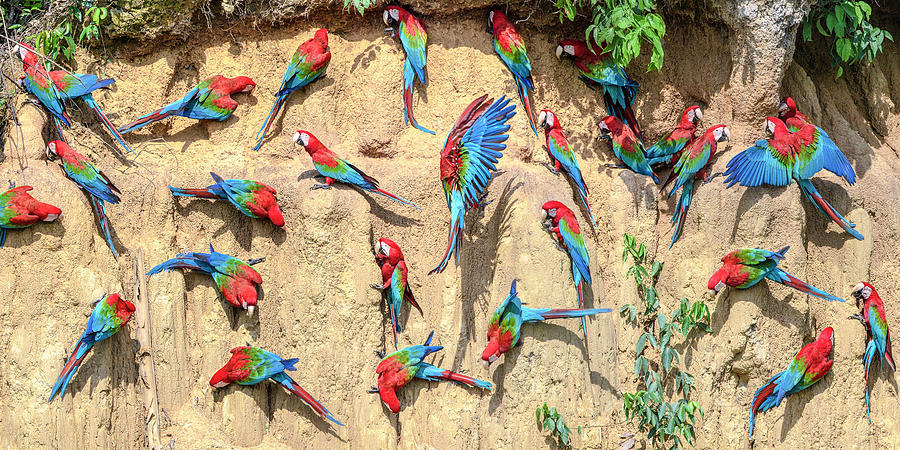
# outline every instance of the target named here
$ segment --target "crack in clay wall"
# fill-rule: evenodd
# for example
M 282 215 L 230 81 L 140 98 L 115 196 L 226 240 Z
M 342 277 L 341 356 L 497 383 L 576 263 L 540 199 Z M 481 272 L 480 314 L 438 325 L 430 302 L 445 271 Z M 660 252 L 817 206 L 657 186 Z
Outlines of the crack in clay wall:
M 626 430 L 619 392 L 636 386 L 632 366 L 636 331 L 613 313 L 589 320 L 587 344 L 576 320 L 526 328 L 523 345 L 486 370 L 479 361 L 489 316 L 518 277 L 520 297 L 531 306 L 572 307 L 575 303 L 569 263 L 539 226 L 540 204 L 554 198 L 576 206 L 570 184 L 538 164 L 546 156 L 520 113 L 513 119 L 508 147 L 488 191 L 492 202 L 481 216 L 469 215 L 460 264 L 437 276 L 427 276 L 446 244 L 447 213 L 436 170 L 445 135 L 464 107 L 479 94 L 515 95 L 511 77 L 495 56 L 480 11 L 425 19 L 429 26 L 429 86 L 415 95 L 418 122 L 439 132 L 432 137 L 402 125 L 400 75 L 403 53 L 373 15 L 332 26 L 330 46 L 334 56 L 326 78 L 292 96 L 261 152 L 249 151 L 291 52 L 324 23 L 300 21 L 261 32 L 237 25 L 229 31 L 202 31 L 181 42 L 120 44 L 109 63 L 78 68 L 116 77 L 116 87 L 95 96 L 115 123 L 123 123 L 180 96 L 201 78 L 217 73 L 250 76 L 259 86 L 226 122 L 205 124 L 178 118 L 147 127 L 128 138 L 142 148 L 135 160 L 115 154 L 90 114 L 77 114 L 72 139 L 124 192 L 122 204 L 108 208 L 116 243 L 123 256 L 115 262 L 98 232 L 87 201 L 55 165 L 42 162 L 44 116 L 29 105 L 20 108 L 21 136 L 15 129 L 0 171 L 18 184 L 32 184 L 38 199 L 52 199 L 65 212 L 60 222 L 11 233 L 3 252 L 12 263 L 0 275 L 0 347 L 8 350 L 0 355 L 0 442 L 21 446 L 141 447 L 144 443 L 143 413 L 133 355 L 137 345 L 131 328 L 94 349 L 62 400 L 47 404 L 47 393 L 90 312 L 89 302 L 105 291 L 133 295 L 131 249 L 144 248 L 148 268 L 181 252 L 215 248 L 243 259 L 266 256 L 258 317 L 236 314 L 219 298 L 209 277 L 175 272 L 151 276 L 149 286 L 164 438 L 179 447 L 530 448 L 554 445 L 535 425 L 533 409 L 545 400 L 560 410 L 570 426 L 585 426 L 575 446 L 613 448 Z M 900 290 L 898 283 L 898 155 L 899 51 L 893 43 L 872 67 L 836 80 L 813 60 L 790 61 L 794 46 L 779 42 L 736 59 L 735 25 L 670 20 L 664 71 L 643 74 L 641 59 L 629 71 L 642 85 L 635 109 L 649 138 L 660 137 L 690 103 L 704 106 L 704 126 L 727 123 L 736 138 L 714 162 L 714 172 L 759 136 L 763 117 L 773 114 L 780 94 L 791 94 L 846 152 L 860 180 L 851 188 L 824 172 L 814 181 L 825 197 L 857 224 L 866 241 L 852 241 L 805 203 L 796 187 L 745 190 L 712 183 L 698 188 L 679 243 L 667 250 L 674 199 L 666 200 L 646 178 L 603 167 L 614 158 L 595 128 L 604 110 L 600 96 L 577 81 L 571 63 L 554 58 L 555 43 L 578 32 L 552 23 L 520 23 L 535 68 L 535 107 L 555 110 L 580 159 L 599 226 L 586 236 L 595 281 L 588 304 L 614 308 L 637 300 L 621 265 L 622 233 L 633 233 L 667 264 L 658 285 L 667 309 L 683 296 L 699 299 L 722 254 L 739 247 L 791 248 L 783 267 L 816 286 L 846 298 L 855 282 L 870 279 L 888 303 Z M 707 412 L 698 429 L 698 448 L 746 447 L 749 402 L 755 389 L 826 325 L 836 328 L 835 367 L 825 380 L 757 419 L 756 447 L 890 446 L 898 443 L 897 389 L 894 374 L 878 373 L 873 384 L 873 425 L 865 421 L 862 378 L 863 329 L 848 319 L 853 304 L 828 304 L 771 283 L 744 292 L 726 292 L 710 303 L 713 333 L 682 347 L 687 368 L 698 378 L 695 398 Z M 375 351 L 391 339 L 381 296 L 367 285 L 380 277 L 369 252 L 369 235 L 392 237 L 404 250 L 424 316 L 403 311 L 401 345 L 421 343 L 432 329 L 440 346 L 435 364 L 495 383 L 493 394 L 444 383 L 415 382 L 402 390 L 400 417 L 388 413 L 365 389 L 374 384 Z M 301 362 L 292 376 L 348 426 L 334 431 L 289 393 L 271 383 L 212 392 L 206 381 L 227 359 L 229 349 L 248 341 Z M 310 192 L 312 162 L 288 138 L 295 129 L 312 130 L 327 146 L 382 181 L 382 186 L 421 205 L 422 213 L 344 188 Z M 256 179 L 276 188 L 287 223 L 284 230 L 245 217 L 223 203 L 172 199 L 165 186 L 204 186 L 212 170 L 227 177 Z M 774 68 L 754 68 L 767 47 L 779 56 Z M 878 134 L 872 132 L 871 111 L 883 112 Z M 890 325 L 900 330 L 897 313 L 889 309 Z M 856 95 L 874 85 L 883 95 Z

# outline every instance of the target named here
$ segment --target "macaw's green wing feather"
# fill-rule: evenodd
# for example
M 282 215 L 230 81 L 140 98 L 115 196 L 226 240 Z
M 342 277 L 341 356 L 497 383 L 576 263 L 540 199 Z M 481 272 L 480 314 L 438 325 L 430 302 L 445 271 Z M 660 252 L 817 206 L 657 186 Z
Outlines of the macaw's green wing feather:
M 591 278 L 589 266 L 589 258 L 584 240 L 580 231 L 574 231 L 575 227 L 569 224 L 566 219 L 559 220 L 559 232 L 562 237 L 569 254 L 572 259 L 574 265 L 577 269 L 583 279 L 589 284 L 591 284 Z
M 408 19 L 400 23 L 398 34 L 407 57 L 410 61 L 416 75 L 423 84 L 427 84 L 425 71 L 426 63 L 426 54 L 427 36 L 425 28 L 414 18 L 411 15 Z
M 801 178 L 810 178 L 823 168 L 843 178 L 851 185 L 856 181 L 855 172 L 846 157 L 827 134 L 824 130 L 808 123 L 797 131 L 801 143 L 800 152 L 797 158 L 798 170 Z
M 683 153 L 673 169 L 677 176 L 675 184 L 670 191 L 669 196 L 686 183 L 693 182 L 694 178 L 699 171 L 706 166 L 709 161 L 711 154 L 711 143 L 707 140 L 706 142 L 698 141 Z
M 786 186 L 790 184 L 792 179 L 792 170 L 794 159 L 789 150 L 779 151 L 770 140 L 757 140 L 754 145 L 735 156 L 727 163 L 727 168 L 724 174 L 726 176 L 725 183 L 730 187 L 736 184 L 749 187 L 759 186 L 765 184 L 773 186 Z

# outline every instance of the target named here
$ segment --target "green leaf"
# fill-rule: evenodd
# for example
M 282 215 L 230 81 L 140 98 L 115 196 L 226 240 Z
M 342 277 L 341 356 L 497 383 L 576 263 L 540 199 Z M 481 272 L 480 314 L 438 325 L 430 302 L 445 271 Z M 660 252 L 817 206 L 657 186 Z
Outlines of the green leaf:
M 865 20 L 869 20 L 871 16 L 872 9 L 870 5 L 863 1 L 859 1 L 858 3 L 857 1 L 857 6 L 861 9 L 864 15 Z
M 662 357 L 662 364 L 665 371 L 668 372 L 670 369 L 674 350 L 670 348 L 663 352 Z
M 643 333 L 638 339 L 636 345 L 636 355 L 641 355 L 643 352 L 646 346 L 646 339 L 648 335 L 648 333 Z
M 553 430 L 555 425 L 554 421 L 550 418 L 549 417 L 544 419 L 543 424 L 543 429 L 546 430 Z
M 652 278 L 657 278 L 661 272 L 663 267 L 663 264 L 657 261 L 654 261 L 651 267 L 651 269 L 650 273 Z
M 566 434 L 566 428 L 564 422 L 562 418 L 560 418 L 556 423 L 556 429 L 560 435 Z
M 539 425 L 541 424 L 541 409 L 542 408 L 538 407 L 536 409 L 536 420 Z

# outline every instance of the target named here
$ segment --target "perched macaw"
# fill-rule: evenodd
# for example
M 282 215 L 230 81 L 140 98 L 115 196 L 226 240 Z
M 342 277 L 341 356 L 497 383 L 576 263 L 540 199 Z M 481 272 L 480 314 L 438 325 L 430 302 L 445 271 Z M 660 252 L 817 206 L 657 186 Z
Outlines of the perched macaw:
M 230 95 L 245 92 L 251 92 L 256 86 L 252 79 L 244 76 L 228 78 L 218 74 L 201 82 L 191 89 L 184 97 L 140 118 L 129 124 L 118 129 L 120 133 L 128 133 L 148 125 L 172 116 L 179 116 L 194 119 L 223 121 L 232 115 L 238 104 Z
M 267 185 L 251 180 L 230 179 L 226 181 L 211 171 L 210 174 L 216 183 L 205 188 L 195 189 L 177 188 L 169 186 L 173 196 L 205 198 L 216 200 L 227 200 L 243 214 L 253 218 L 268 219 L 276 226 L 283 227 L 285 223 L 282 213 L 277 203 L 276 190 Z
M 402 7 L 395 5 L 390 5 L 385 8 L 383 15 L 384 22 L 389 28 L 395 38 L 399 38 L 406 56 L 402 78 L 403 82 L 404 123 L 410 123 L 416 128 L 424 132 L 434 135 L 435 132 L 427 129 L 418 124 L 413 114 L 413 84 L 417 77 L 423 86 L 427 85 L 426 70 L 426 54 L 427 34 L 425 25 L 420 19 Z
M 13 50 L 23 62 L 25 74 L 20 81 L 22 87 L 36 97 L 52 114 L 61 139 L 66 141 L 61 128 L 71 126 L 71 120 L 65 111 L 64 101 L 80 98 L 94 112 L 110 133 L 127 152 L 134 153 L 130 146 L 106 116 L 93 98 L 91 92 L 98 89 L 106 87 L 114 83 L 114 79 L 99 79 L 96 75 L 84 74 L 75 74 L 61 70 L 48 72 L 40 64 L 37 55 L 31 47 L 23 43 L 19 43 Z
M 807 294 L 816 296 L 825 300 L 844 302 L 845 300 L 816 288 L 778 268 L 778 262 L 784 259 L 784 254 L 791 247 L 787 246 L 776 252 L 759 249 L 742 249 L 733 251 L 724 256 L 721 260 L 723 264 L 712 276 L 708 282 L 709 293 L 714 296 L 726 285 L 739 289 L 746 289 L 753 286 L 765 278 L 798 290 Z
M 492 363 L 509 350 L 520 343 L 520 330 L 523 323 L 536 322 L 552 319 L 584 317 L 602 313 L 613 312 L 608 308 L 586 309 L 551 309 L 547 308 L 537 309 L 522 307 L 521 302 L 517 295 L 516 280 L 513 280 L 509 294 L 500 306 L 493 314 L 490 320 L 487 334 L 488 342 L 482 354 L 482 360 Z
M 693 140 L 691 145 L 681 155 L 674 167 L 670 179 L 675 179 L 675 184 L 668 194 L 669 198 L 680 186 L 682 189 L 675 212 L 671 220 L 675 225 L 670 244 L 670 249 L 680 235 L 685 217 L 691 202 L 695 179 L 699 179 L 706 183 L 719 174 L 710 176 L 707 172 L 711 159 L 717 149 L 717 143 L 726 140 L 730 140 L 730 131 L 726 126 L 721 124 L 710 127 L 700 138 Z
M 397 333 L 402 331 L 399 322 L 399 315 L 402 305 L 405 299 L 422 314 L 422 310 L 416 301 L 408 282 L 408 269 L 401 249 L 395 242 L 387 238 L 380 238 L 378 245 L 378 250 L 375 254 L 375 260 L 382 272 L 382 283 L 370 285 L 387 293 L 390 315 L 395 346 L 395 351 L 398 347 Z
M 429 335 L 424 345 L 409 346 L 386 355 L 380 352 L 376 352 L 381 359 L 376 369 L 378 376 L 377 387 L 372 387 L 368 392 L 373 393 L 379 393 L 382 402 L 394 413 L 399 413 L 399 401 L 396 394 L 396 390 L 404 386 L 415 377 L 431 381 L 450 380 L 474 387 L 490 390 L 494 387 L 491 383 L 479 380 L 454 372 L 436 367 L 423 361 L 426 356 L 442 349 L 443 346 L 430 346 L 433 335 L 433 330 Z
M 558 116 L 547 108 L 539 113 L 539 123 L 545 130 L 545 147 L 552 165 L 547 165 L 553 174 L 558 174 L 561 168 L 570 177 L 578 189 L 579 196 L 587 211 L 592 224 L 596 227 L 596 222 L 594 218 L 587 199 L 588 195 L 588 190 L 583 178 L 575 153 L 571 149 L 561 126 Z
M 261 146 L 270 126 L 286 100 L 291 93 L 323 76 L 332 56 L 328 48 L 328 32 L 324 28 L 316 31 L 314 37 L 300 45 L 292 57 L 283 78 L 281 86 L 275 94 L 276 100 L 262 127 L 256 135 L 257 142 L 253 149 L 258 151 Z
M 631 107 L 638 92 L 639 84 L 628 77 L 623 68 L 615 64 L 608 52 L 601 51 L 592 43 L 590 49 L 584 41 L 573 39 L 567 39 L 560 42 L 556 50 L 556 55 L 558 59 L 564 54 L 572 58 L 574 65 L 578 70 L 582 81 L 589 87 L 593 89 L 599 86 L 603 90 L 605 106 L 608 114 L 617 118 L 628 125 L 635 136 L 641 137 L 641 131 Z
M 804 125 L 812 123 L 805 114 L 799 111 L 794 101 L 791 97 L 785 97 L 779 105 L 778 112 L 778 117 L 783 121 L 784 121 L 790 131 L 795 132 L 799 130 Z
M 529 96 L 529 91 L 534 91 L 534 85 L 531 64 L 526 52 L 526 47 L 523 39 L 513 24 L 501 10 L 495 9 L 489 13 L 488 30 L 494 37 L 494 50 L 513 75 L 517 89 L 530 125 L 535 135 L 538 136 L 537 128 Z
M 834 333 L 832 327 L 826 327 L 820 334 L 817 340 L 804 346 L 794 357 L 786 370 L 775 375 L 763 386 L 756 391 L 751 406 L 751 419 L 750 436 L 752 437 L 756 415 L 779 405 L 786 396 L 793 394 L 809 387 L 824 377 L 830 370 L 834 361 L 829 357 L 834 345 Z
M 455 252 L 458 263 L 461 232 L 465 228 L 464 219 L 467 210 L 486 206 L 484 189 L 496 169 L 496 165 L 506 147 L 504 143 L 508 137 L 506 133 L 510 127 L 506 122 L 515 115 L 515 105 L 509 105 L 509 99 L 502 97 L 495 102 L 484 95 L 471 103 L 460 116 L 449 133 L 441 152 L 440 167 L 440 175 L 451 219 L 448 237 L 448 244 L 441 262 L 429 274 L 443 272 Z
M 63 212 L 58 208 L 52 205 L 38 201 L 27 192 L 34 189 L 30 186 L 15 187 L 14 183 L 10 182 L 10 189 L 0 195 L 0 248 L 4 246 L 8 229 L 20 229 L 29 227 L 39 221 L 54 222 Z
M 90 350 L 97 343 L 108 338 L 119 331 L 121 327 L 129 321 L 136 307 L 130 302 L 121 298 L 119 294 L 104 295 L 92 304 L 94 308 L 88 320 L 86 328 L 66 362 L 56 382 L 53 387 L 48 401 L 52 401 L 57 394 L 62 397 L 72 377 L 78 369 Z
M 645 149 L 645 154 L 649 165 L 653 166 L 661 164 L 675 164 L 681 156 L 682 151 L 691 145 L 696 136 L 697 127 L 702 119 L 702 112 L 699 106 L 694 105 L 685 110 L 681 116 L 679 124 L 670 132 L 663 137 L 652 146 Z
M 195 252 L 179 254 L 174 258 L 166 261 L 152 268 L 147 274 L 148 276 L 160 273 L 164 270 L 169 271 L 176 269 L 188 269 L 203 272 L 210 275 L 226 301 L 235 307 L 245 309 L 252 315 L 258 299 L 257 286 L 263 282 L 261 276 L 250 266 L 265 261 L 265 258 L 251 259 L 246 262 L 232 256 L 216 252 L 210 244 L 210 253 Z
M 78 153 L 63 141 L 51 141 L 47 147 L 46 156 L 51 161 L 59 158 L 67 176 L 88 194 L 89 200 L 97 216 L 99 225 L 113 254 L 117 259 L 117 253 L 111 237 L 109 220 L 106 211 L 104 202 L 118 204 L 120 200 L 118 194 L 122 194 L 119 190 L 103 172 L 98 169 L 82 155 Z
M 576 288 L 579 308 L 584 310 L 584 283 L 591 284 L 590 261 L 586 246 L 577 220 L 573 212 L 561 202 L 555 201 L 549 201 L 542 205 L 545 215 L 542 226 L 550 232 L 557 240 L 557 247 L 568 254 L 572 263 L 573 282 Z M 582 326 L 586 341 L 587 339 L 586 320 L 582 316 Z
M 267 379 L 271 379 L 281 385 L 290 392 L 298 397 L 314 411 L 324 418 L 338 425 L 344 426 L 328 410 L 290 377 L 286 372 L 296 370 L 294 366 L 300 359 L 295 358 L 286 360 L 275 354 L 258 347 L 244 346 L 230 349 L 232 355 L 229 361 L 210 378 L 209 385 L 216 389 L 224 387 L 231 383 L 236 383 L 242 385 L 255 385 Z
M 598 127 L 601 132 L 601 139 L 609 140 L 615 155 L 625 165 L 618 165 L 612 166 L 618 168 L 627 168 L 636 173 L 649 176 L 653 179 L 654 183 L 659 183 L 658 178 L 650 166 L 645 156 L 643 144 L 634 133 L 631 128 L 625 126 L 622 121 L 614 116 L 607 116 L 598 123 Z
M 766 129 L 774 138 L 757 140 L 754 145 L 735 156 L 728 162 L 725 181 L 729 187 L 735 184 L 750 187 L 763 185 L 786 186 L 796 181 L 804 195 L 808 199 L 823 213 L 859 241 L 864 239 L 860 233 L 853 229 L 855 225 L 843 217 L 829 204 L 823 199 L 809 179 L 823 168 L 843 178 L 851 185 L 855 183 L 855 173 L 848 160 L 826 133 L 816 126 L 809 124 L 803 126 L 796 132 L 790 132 L 783 121 L 770 116 L 766 121 Z
M 307 131 L 298 130 L 294 134 L 293 138 L 296 143 L 301 145 L 311 157 L 316 170 L 325 179 L 325 183 L 312 186 L 310 190 L 323 189 L 330 189 L 332 184 L 337 181 L 349 184 L 357 188 L 384 196 L 400 203 L 420 209 L 417 205 L 410 201 L 390 193 L 380 188 L 378 180 L 368 175 L 327 148 L 313 135 Z
M 891 343 L 884 303 L 872 285 L 863 281 L 854 287 L 852 294 L 861 310 L 860 314 L 849 317 L 860 320 L 867 332 L 867 344 L 863 359 L 865 374 L 866 389 L 865 394 L 867 416 L 871 423 L 870 412 L 870 394 L 868 381 L 871 363 L 877 353 L 883 368 L 886 361 L 891 370 L 896 370 L 892 355 Z

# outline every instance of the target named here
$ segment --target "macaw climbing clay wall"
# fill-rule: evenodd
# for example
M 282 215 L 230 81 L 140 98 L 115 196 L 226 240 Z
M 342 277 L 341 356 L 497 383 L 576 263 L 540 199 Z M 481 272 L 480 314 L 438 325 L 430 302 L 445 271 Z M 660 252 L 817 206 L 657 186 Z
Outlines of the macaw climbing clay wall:
M 586 343 L 578 319 L 523 329 L 524 343 L 488 368 L 480 363 L 488 319 L 517 277 L 521 299 L 531 307 L 575 307 L 569 261 L 540 226 L 541 204 L 554 198 L 572 206 L 584 228 L 589 228 L 566 180 L 538 164 L 547 157 L 521 114 L 516 116 L 483 214 L 469 214 L 459 264 L 438 275 L 425 275 L 439 260 L 446 244 L 448 216 L 438 177 L 438 156 L 447 132 L 467 104 L 482 94 L 516 96 L 512 78 L 494 54 L 481 2 L 413 3 L 429 27 L 429 85 L 415 94 L 418 122 L 438 132 L 434 137 L 403 125 L 400 89 L 403 50 L 383 30 L 379 9 L 360 17 L 312 1 L 286 1 L 278 25 L 254 24 L 246 17 L 215 15 L 212 28 L 190 12 L 201 2 L 175 2 L 172 23 L 160 19 L 138 32 L 121 22 L 120 37 L 109 44 L 109 62 L 82 52 L 76 70 L 115 77 L 115 86 L 94 96 L 118 126 L 179 97 L 198 81 L 214 74 L 251 76 L 259 86 L 251 95 L 239 94 L 236 114 L 220 124 L 173 118 L 127 135 L 139 155 L 119 155 L 90 111 L 76 111 L 70 140 L 122 189 L 122 203 L 108 208 L 119 258 L 115 261 L 98 231 L 87 199 L 43 153 L 49 130 L 44 114 L 19 97 L 18 120 L 5 142 L 0 177 L 36 187 L 32 194 L 63 209 L 60 221 L 11 232 L 2 253 L 6 267 L 0 274 L 0 441 L 12 447 L 139 448 L 147 444 L 133 324 L 93 349 L 61 400 L 45 401 L 90 312 L 90 302 L 105 292 L 135 295 L 135 254 L 142 248 L 147 268 L 180 253 L 214 248 L 242 259 L 267 257 L 256 269 L 264 278 L 257 316 L 236 312 L 221 300 L 209 276 L 177 271 L 148 279 L 155 369 L 158 384 L 162 441 L 178 448 L 243 447 L 266 448 L 537 448 L 556 445 L 535 426 L 534 409 L 545 401 L 558 408 L 569 425 L 584 427 L 575 447 L 616 449 L 627 425 L 619 392 L 635 387 L 633 364 L 637 331 L 615 313 L 589 319 Z M 623 232 L 635 234 L 666 267 L 658 284 L 666 310 L 684 296 L 699 300 L 722 255 L 743 246 L 776 250 L 790 244 L 783 269 L 845 299 L 858 281 L 870 280 L 887 304 L 889 325 L 900 330 L 900 207 L 900 49 L 891 42 L 872 66 L 854 69 L 835 81 L 823 49 L 813 44 L 794 49 L 794 33 L 808 3 L 797 1 L 775 7 L 758 0 L 689 2 L 666 6 L 666 60 L 662 72 L 645 73 L 646 59 L 638 59 L 628 71 L 642 85 L 634 108 L 650 141 L 664 134 L 691 103 L 703 106 L 704 127 L 727 123 L 734 138 L 713 163 L 714 172 L 761 135 L 764 117 L 774 115 L 781 95 L 790 95 L 841 147 L 859 176 L 854 187 L 823 171 L 814 182 L 831 204 L 853 221 L 866 240 L 854 241 L 806 202 L 797 188 L 725 188 L 720 179 L 698 187 L 680 240 L 668 250 L 674 205 L 645 177 L 604 167 L 615 160 L 595 125 L 604 114 L 601 96 L 578 81 L 570 62 L 554 58 L 557 41 L 580 33 L 547 14 L 549 4 L 514 4 L 511 15 L 532 18 L 520 24 L 534 68 L 534 107 L 555 110 L 579 158 L 599 226 L 585 233 L 595 279 L 588 305 L 617 308 L 638 301 L 621 262 Z M 895 373 L 873 369 L 871 425 L 865 415 L 862 357 L 865 334 L 859 323 L 846 318 L 857 311 L 853 303 L 828 303 L 769 282 L 746 291 L 726 290 L 710 301 L 713 332 L 679 348 L 697 383 L 693 396 L 706 410 L 697 430 L 697 448 L 748 448 L 749 406 L 754 391 L 827 325 L 835 328 L 834 368 L 824 380 L 756 419 L 754 447 L 888 447 L 900 444 L 900 413 Z M 376 350 L 384 350 L 391 338 L 381 295 L 368 286 L 381 278 L 370 253 L 370 237 L 390 237 L 402 247 L 424 316 L 403 310 L 401 346 L 421 343 L 435 330 L 436 365 L 495 383 L 492 393 L 448 383 L 414 382 L 400 390 L 401 414 L 390 414 L 367 388 L 375 384 Z M 274 382 L 212 390 L 207 380 L 230 356 L 227 350 L 247 342 L 300 361 L 291 375 L 347 426 L 334 429 Z M 260 153 L 249 151 L 294 49 L 320 27 L 329 27 L 332 60 L 326 77 L 292 96 Z M 166 186 L 201 187 L 211 183 L 210 170 L 229 178 L 251 178 L 275 187 L 287 223 L 283 229 L 243 216 L 226 204 L 172 198 Z M 383 188 L 418 203 L 420 211 L 343 187 L 313 191 L 311 158 L 289 139 L 296 129 L 310 130 L 328 147 L 380 180 Z M 900 36 L 895 18 L 879 24 Z

